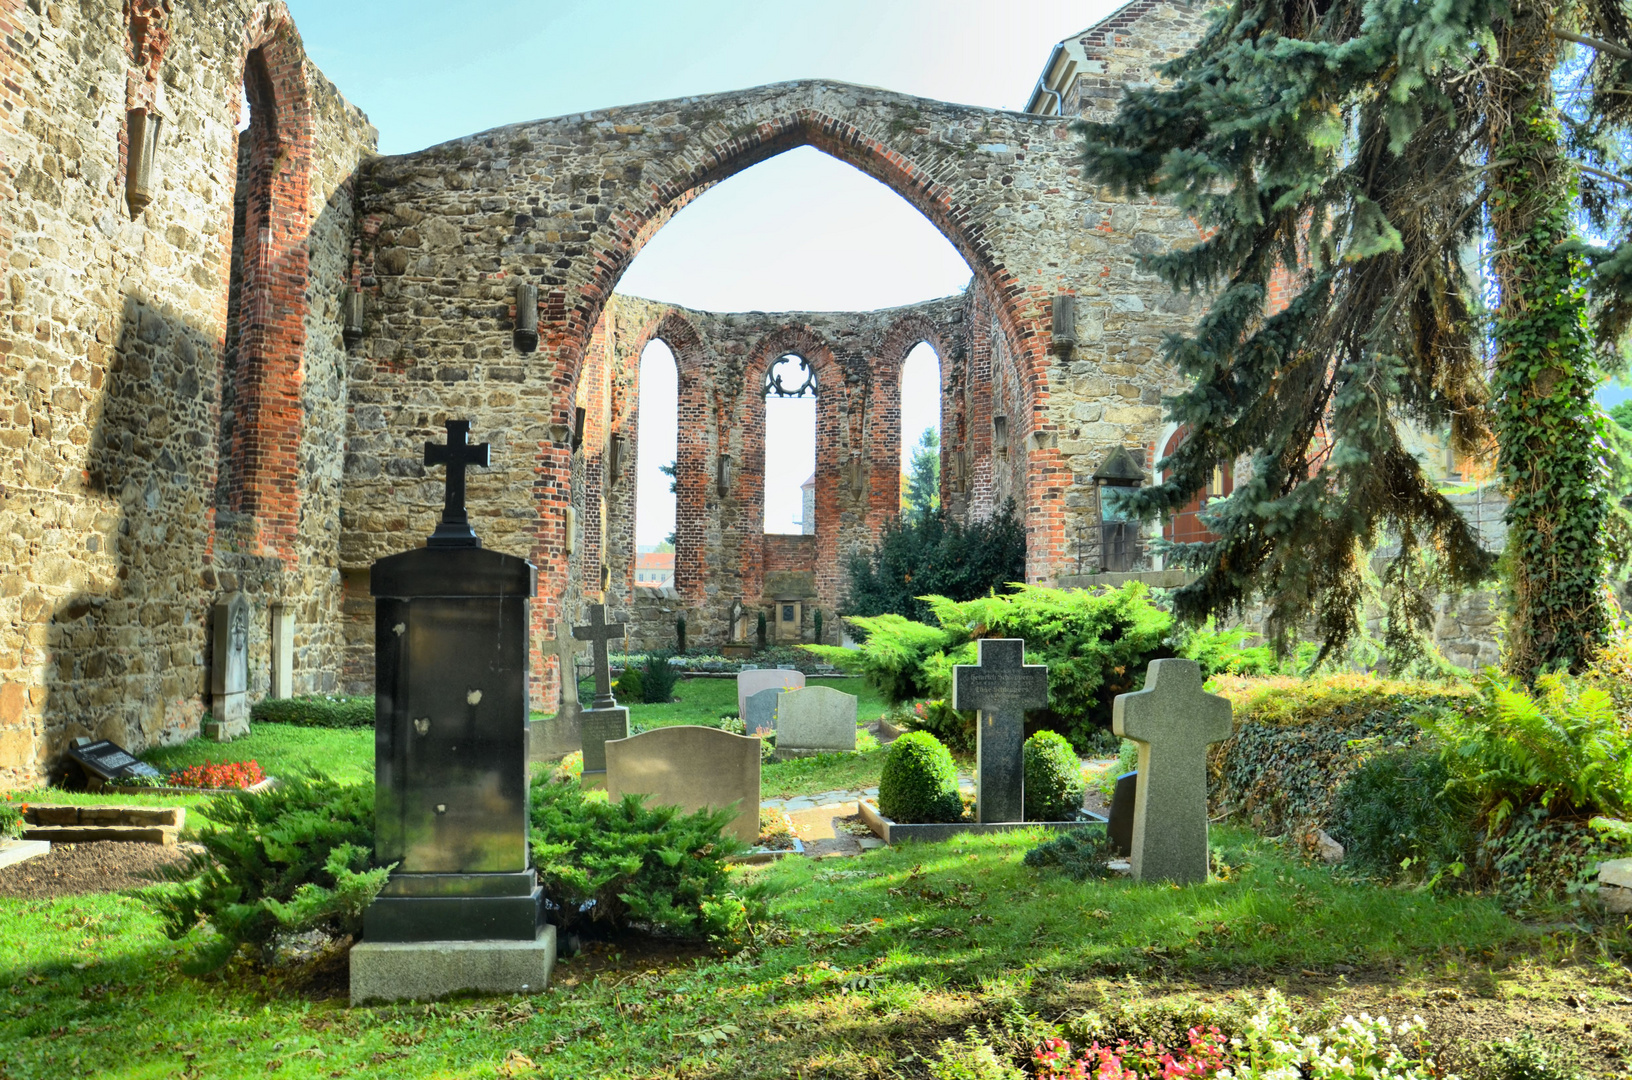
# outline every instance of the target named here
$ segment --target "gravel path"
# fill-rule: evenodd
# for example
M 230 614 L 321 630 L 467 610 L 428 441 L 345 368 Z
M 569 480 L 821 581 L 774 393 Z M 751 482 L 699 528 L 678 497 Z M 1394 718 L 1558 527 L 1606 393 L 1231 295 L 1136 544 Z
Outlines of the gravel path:
M 181 848 L 145 843 L 100 841 L 96 842 L 54 844 L 49 853 L 0 869 L 0 897 L 36 899 L 121 891 L 151 885 L 160 867 L 181 863 L 187 856 Z

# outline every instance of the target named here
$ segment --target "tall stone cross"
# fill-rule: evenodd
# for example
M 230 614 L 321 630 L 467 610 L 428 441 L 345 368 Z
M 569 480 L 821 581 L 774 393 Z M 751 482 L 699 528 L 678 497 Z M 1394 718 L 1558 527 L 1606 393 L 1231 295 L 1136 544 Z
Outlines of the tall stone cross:
M 1024 639 L 985 639 L 978 641 L 978 665 L 958 665 L 954 667 L 953 708 L 961 710 L 977 709 L 977 820 L 981 823 L 1023 821 L 1023 770 L 1024 712 L 1048 705 L 1047 666 L 1024 664 Z
M 481 547 L 480 542 L 469 523 L 466 507 L 465 469 L 467 465 L 489 466 L 490 444 L 468 444 L 467 439 L 471 425 L 469 420 L 446 420 L 445 424 L 447 435 L 447 444 L 425 443 L 424 462 L 425 466 L 443 465 L 447 467 L 444 508 L 441 520 L 427 542 L 427 547 Z
M 596 685 L 596 696 L 592 706 L 594 710 L 617 708 L 617 703 L 612 692 L 607 644 L 610 639 L 622 637 L 627 629 L 624 623 L 608 624 L 605 620 L 605 606 L 601 604 L 590 605 L 590 625 L 573 628 L 572 632 L 574 639 L 592 642 Z
M 1150 662 L 1144 690 L 1118 696 L 1113 702 L 1113 728 L 1116 734 L 1138 743 L 1139 757 L 1130 858 L 1132 876 L 1137 880 L 1168 880 L 1183 884 L 1206 881 L 1209 874 L 1206 747 L 1229 737 L 1233 731 L 1230 701 L 1204 691 L 1199 665 L 1191 659 L 1163 659 Z

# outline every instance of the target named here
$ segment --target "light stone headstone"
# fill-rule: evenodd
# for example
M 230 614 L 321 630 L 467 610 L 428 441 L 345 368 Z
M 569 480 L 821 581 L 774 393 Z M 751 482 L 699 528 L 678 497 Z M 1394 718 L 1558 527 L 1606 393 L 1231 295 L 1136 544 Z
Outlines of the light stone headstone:
M 978 643 L 978 665 L 954 665 L 953 709 L 977 711 L 977 821 L 982 824 L 1020 821 L 1024 819 L 1023 774 L 1024 711 L 1048 705 L 1047 666 L 1024 664 L 1024 639 L 981 639 Z
M 784 693 L 790 692 L 781 687 L 770 687 L 755 693 L 747 698 L 745 711 L 742 715 L 745 725 L 745 733 L 750 736 L 762 729 L 774 732 L 776 728 L 778 697 Z
M 777 751 L 812 751 L 839 752 L 854 751 L 856 744 L 857 697 L 833 688 L 817 685 L 783 692 L 776 702 Z
M 233 592 L 214 605 L 212 616 L 211 720 L 204 728 L 204 736 L 221 741 L 249 734 L 247 693 L 248 671 L 249 603 L 241 592 Z
M 760 783 L 760 740 L 707 727 L 683 725 L 661 728 L 605 743 L 607 794 L 614 802 L 626 794 L 645 794 L 647 806 L 676 806 L 687 812 L 736 805 L 739 811 L 727 830 L 752 846 L 759 835 Z
M 270 696 L 274 698 L 287 698 L 293 695 L 294 614 L 284 605 L 272 605 L 271 614 L 271 681 Z
M 773 669 L 760 669 L 752 671 L 743 671 L 739 673 L 737 681 L 738 717 L 746 716 L 746 701 L 750 695 L 771 687 L 787 689 L 803 687 L 805 683 L 805 675 L 797 670 Z
M 1150 662 L 1144 690 L 1118 696 L 1113 702 L 1113 728 L 1116 734 L 1138 743 L 1139 757 L 1130 854 L 1131 873 L 1135 880 L 1168 880 L 1182 884 L 1206 881 L 1209 872 L 1206 757 L 1208 745 L 1228 738 L 1233 733 L 1229 700 L 1205 692 L 1198 663 L 1185 659 L 1163 659 Z

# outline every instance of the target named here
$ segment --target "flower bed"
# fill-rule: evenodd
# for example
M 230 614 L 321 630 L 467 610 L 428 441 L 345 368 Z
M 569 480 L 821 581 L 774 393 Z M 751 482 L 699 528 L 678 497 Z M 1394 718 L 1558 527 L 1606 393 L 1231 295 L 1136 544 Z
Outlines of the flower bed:
M 0 801 L 0 841 L 19 837 L 26 826 L 25 817 L 28 807 L 27 803 L 15 801 L 11 793 L 5 793 L 3 801 Z

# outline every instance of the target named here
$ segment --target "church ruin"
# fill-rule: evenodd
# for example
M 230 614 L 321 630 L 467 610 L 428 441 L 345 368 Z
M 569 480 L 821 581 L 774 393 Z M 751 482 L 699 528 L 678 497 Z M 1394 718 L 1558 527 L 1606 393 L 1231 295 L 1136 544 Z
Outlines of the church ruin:
M 364 690 L 373 684 L 369 563 L 424 538 L 441 508 L 441 481 L 426 474 L 420 447 L 458 417 L 492 448 L 493 467 L 469 474 L 469 510 L 486 544 L 538 567 L 530 675 L 535 709 L 557 701 L 573 622 L 594 602 L 631 615 L 637 643 L 663 644 L 679 611 L 697 647 L 740 641 L 755 614 L 797 597 L 802 640 L 815 633 L 810 613 L 841 608 L 843 559 L 870 544 L 900 504 L 900 367 L 909 350 L 927 341 L 940 361 L 942 503 L 967 520 L 1013 500 L 1026 529 L 1028 581 L 1058 584 L 1098 569 L 1160 575 L 1148 554 L 1110 566 L 1098 498 L 1114 453 L 1146 470 L 1175 437 L 1159 401 L 1178 384 L 1158 356 L 1163 335 L 1189 325 L 1192 303 L 1136 268 L 1137 255 L 1197 241 L 1195 224 L 1157 202 L 1112 199 L 1082 181 L 1073 116 L 1113 108 L 1120 89 L 1189 47 L 1202 27 L 1199 6 L 1139 0 L 1052 51 L 1027 113 L 978 108 L 823 81 L 803 81 L 518 123 L 405 155 L 377 156 L 375 129 L 312 64 L 282 3 L 245 0 L 17 0 L 4 6 L 0 197 L 6 327 L 0 407 L 0 518 L 8 567 L 0 587 L 0 787 L 40 781 L 75 736 L 111 737 L 134 749 L 196 735 L 209 698 L 210 609 L 235 592 L 249 601 L 250 700 L 267 695 L 281 669 L 295 694 Z M 693 198 L 741 170 L 801 145 L 817 148 L 885 184 L 936 225 L 974 275 L 965 295 L 868 313 L 710 313 L 618 294 L 618 280 L 645 243 Z M 677 545 L 673 596 L 635 596 L 633 524 L 640 353 L 654 338 L 671 347 L 680 371 Z M 766 371 L 785 355 L 807 362 L 818 401 L 814 530 L 807 536 L 766 535 L 763 504 Z

